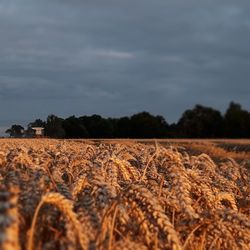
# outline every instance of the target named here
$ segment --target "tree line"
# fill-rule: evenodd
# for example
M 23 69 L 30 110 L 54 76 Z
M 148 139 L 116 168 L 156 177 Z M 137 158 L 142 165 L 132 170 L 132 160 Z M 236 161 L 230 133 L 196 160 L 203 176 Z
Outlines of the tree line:
M 241 105 L 237 103 L 231 102 L 224 115 L 221 112 L 210 107 L 200 105 L 196 105 L 193 109 L 186 110 L 177 123 L 169 124 L 164 117 L 159 115 L 155 116 L 147 112 L 143 112 L 135 114 L 129 117 L 113 118 L 104 118 L 99 115 L 85 116 L 76 117 L 72 116 L 65 119 L 59 117 L 55 115 L 49 115 L 45 121 L 38 119 L 28 124 L 26 131 L 21 125 L 16 124 L 6 131 L 11 137 L 22 137 L 26 135 L 32 134 L 32 127 L 44 127 L 45 136 L 53 138 L 250 138 L 250 113 L 246 110 L 242 109 Z

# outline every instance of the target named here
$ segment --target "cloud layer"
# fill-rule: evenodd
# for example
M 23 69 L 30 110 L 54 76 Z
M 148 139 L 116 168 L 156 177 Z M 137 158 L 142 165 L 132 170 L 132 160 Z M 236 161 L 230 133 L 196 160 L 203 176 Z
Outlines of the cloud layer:
M 246 109 L 250 110 L 250 49 L 250 2 L 242 0 L 238 1 L 226 0 L 206 0 L 202 1 L 194 0 L 153 0 L 105 0 L 74 0 L 70 1 L 54 0 L 33 1 L 29 0 L 1 0 L 0 6 L 0 110 L 3 120 L 28 120 L 39 117 L 44 118 L 52 112 L 64 117 L 73 114 L 79 115 L 96 113 L 106 116 L 118 116 L 127 115 L 144 110 L 164 115 L 169 122 L 176 121 L 184 110 L 198 103 L 215 107 L 223 111 L 231 100 L 240 102 Z

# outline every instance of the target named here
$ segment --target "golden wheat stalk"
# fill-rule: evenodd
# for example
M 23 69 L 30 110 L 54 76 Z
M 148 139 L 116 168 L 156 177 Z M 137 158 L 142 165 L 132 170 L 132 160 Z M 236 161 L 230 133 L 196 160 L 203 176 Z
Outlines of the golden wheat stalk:
M 153 221 L 150 223 L 156 224 L 162 231 L 166 236 L 167 234 L 167 242 L 171 245 L 172 249 L 176 250 L 180 250 L 182 249 L 180 241 L 177 233 L 169 219 L 165 214 L 161 206 L 156 198 L 150 193 L 148 189 L 145 188 L 138 185 L 133 185 L 128 192 L 123 195 L 125 195 L 124 199 L 128 198 L 130 202 L 136 202 L 136 203 L 142 210 L 147 218 Z
M 81 176 L 74 184 L 73 188 L 72 193 L 73 198 L 76 199 L 79 193 L 80 194 L 82 191 L 86 186 L 87 184 L 88 186 L 88 182 L 86 176 Z
M 20 249 L 19 240 L 19 222 L 18 203 L 18 195 L 19 191 L 18 187 L 12 186 L 10 189 L 10 198 L 9 202 L 10 206 L 7 211 L 7 216 L 12 220 L 11 224 L 7 227 L 5 231 L 6 239 L 3 243 L 2 245 L 2 249 L 5 250 L 18 250 Z
M 216 202 L 215 200 L 216 204 L 217 204 L 224 200 L 228 201 L 230 204 L 233 210 L 238 211 L 238 210 L 235 200 L 234 196 L 232 194 L 225 192 L 221 192 L 217 194 L 216 197 Z
M 145 178 L 148 168 L 153 161 L 155 157 L 156 159 L 157 157 L 159 152 L 159 148 L 157 142 L 155 142 L 155 151 L 154 153 L 150 158 L 146 165 L 142 174 L 140 178 L 140 181 L 143 181 Z
M 82 226 L 78 220 L 76 215 L 73 210 L 73 203 L 60 194 L 58 193 L 49 193 L 45 195 L 44 195 L 41 200 L 37 207 L 33 218 L 31 227 L 30 231 L 30 235 L 28 241 L 27 250 L 32 250 L 34 249 L 33 244 L 35 232 L 36 220 L 37 222 L 39 212 L 41 208 L 44 204 L 48 204 L 56 206 L 65 216 L 74 229 L 82 249 L 87 249 L 88 244 L 88 240 L 82 232 Z
M 109 160 L 111 160 L 115 163 L 115 167 L 117 167 L 119 171 L 120 174 L 121 172 L 121 175 L 125 181 L 130 181 L 131 179 L 131 178 L 130 174 L 125 165 L 124 162 L 123 162 L 117 158 L 113 158 L 113 157 Z

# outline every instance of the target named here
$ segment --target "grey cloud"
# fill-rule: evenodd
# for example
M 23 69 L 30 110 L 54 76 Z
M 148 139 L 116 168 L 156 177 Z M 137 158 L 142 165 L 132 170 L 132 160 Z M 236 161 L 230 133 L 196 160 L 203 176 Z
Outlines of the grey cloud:
M 60 0 L 35 1 L 31 0 L 3 0 L 0 4 L 0 112 L 5 119 L 29 120 L 38 117 L 44 118 L 51 112 L 62 116 L 98 113 L 105 116 L 121 116 L 144 110 L 163 115 L 170 121 L 176 121 L 184 110 L 198 103 L 209 105 L 224 111 L 229 101 L 234 100 L 243 104 L 245 108 L 250 109 L 249 93 L 250 67 L 249 45 L 250 41 L 250 2 L 242 0 L 238 1 L 226 0 L 217 1 L 206 0 L 202 1 L 194 0 L 185 1 L 181 0 L 154 1 L 144 0 L 127 1 L 117 0 L 74 0 L 70 1 Z

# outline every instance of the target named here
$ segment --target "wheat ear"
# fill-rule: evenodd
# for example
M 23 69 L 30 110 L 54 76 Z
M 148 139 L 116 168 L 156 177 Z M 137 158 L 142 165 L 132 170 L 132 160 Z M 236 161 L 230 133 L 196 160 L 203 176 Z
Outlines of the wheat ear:
M 18 197 L 19 189 L 16 187 L 14 186 L 10 188 L 10 198 L 9 202 L 10 206 L 8 210 L 7 211 L 7 217 L 11 218 L 13 220 L 12 221 L 8 227 L 7 227 L 5 232 L 7 240 L 4 242 L 1 249 L 6 250 L 20 250 L 19 240 L 19 218 L 17 205 L 18 203 Z
M 67 219 L 71 224 L 74 229 L 77 236 L 82 249 L 87 249 L 88 241 L 84 236 L 82 232 L 81 225 L 78 219 L 77 220 L 77 216 L 73 211 L 73 203 L 60 194 L 58 193 L 49 193 L 45 195 L 44 195 L 41 200 L 37 207 L 33 218 L 31 227 L 30 231 L 30 235 L 28 241 L 28 245 L 27 250 L 33 250 L 33 240 L 35 232 L 35 227 L 39 212 L 41 208 L 44 204 L 50 204 L 55 206 L 65 215 Z

